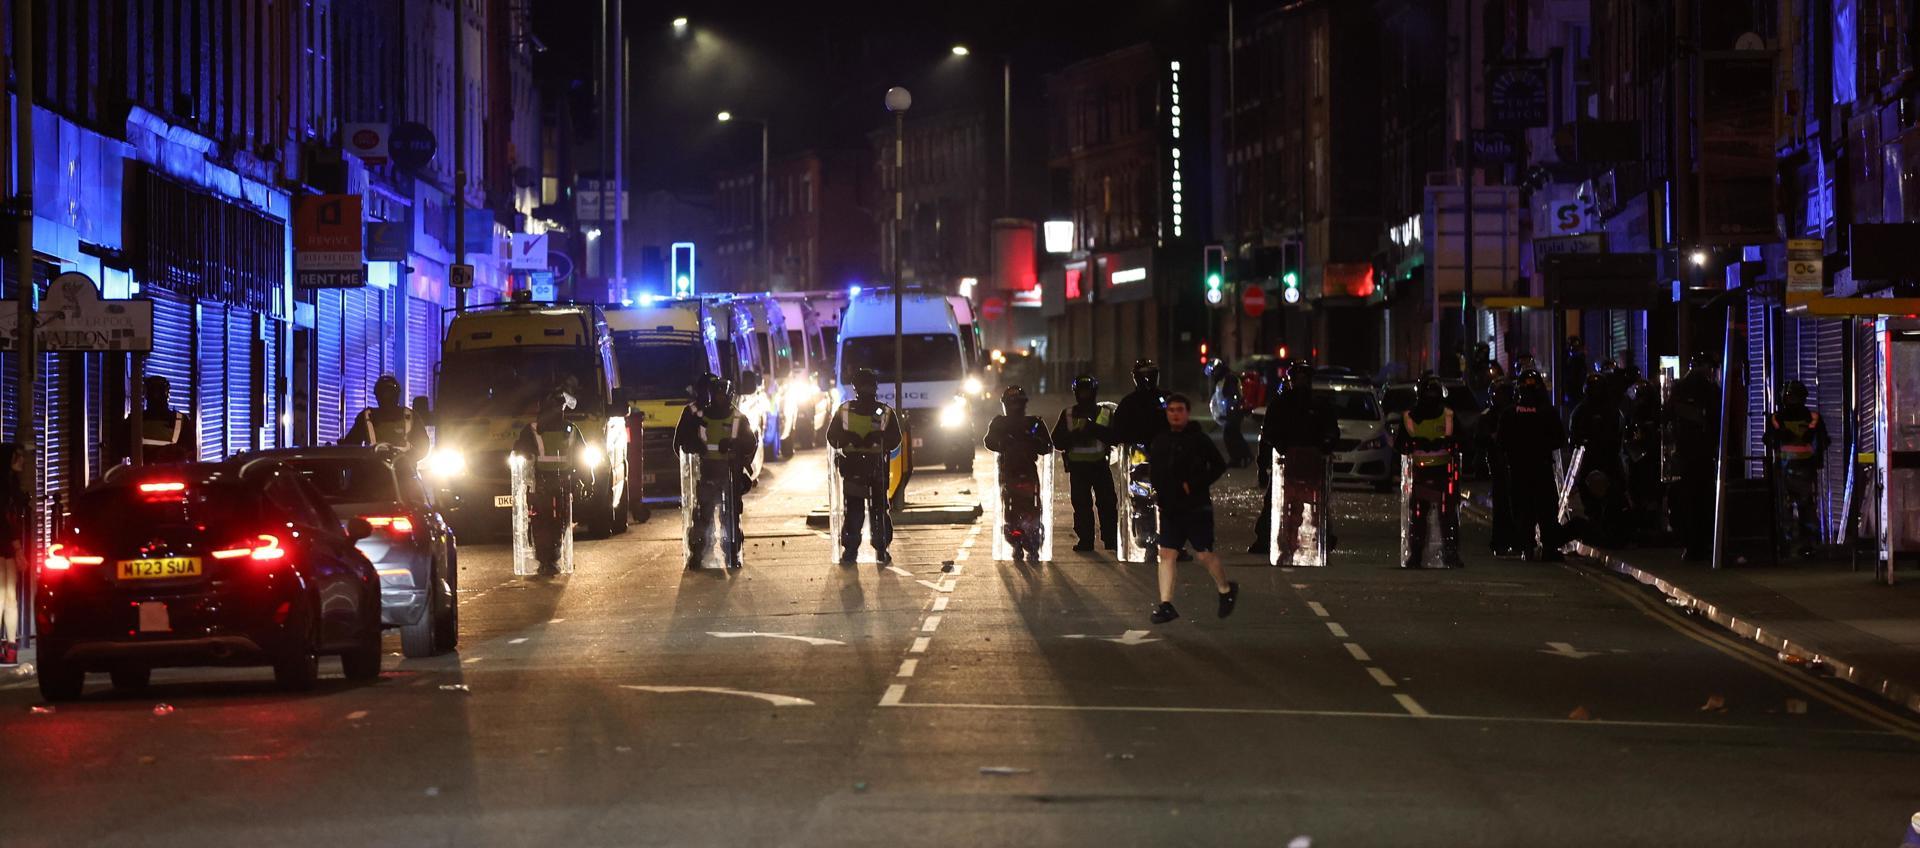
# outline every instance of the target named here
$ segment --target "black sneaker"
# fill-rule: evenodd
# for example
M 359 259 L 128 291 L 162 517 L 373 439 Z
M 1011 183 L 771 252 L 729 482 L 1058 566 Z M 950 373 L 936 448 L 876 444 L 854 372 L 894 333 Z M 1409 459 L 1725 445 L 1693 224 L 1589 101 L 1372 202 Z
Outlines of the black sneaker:
M 847 549 L 842 551 L 838 564 L 845 566 L 855 565 L 857 562 L 857 551 L 853 549 Z
M 685 563 L 686 570 L 700 570 L 702 567 L 702 558 L 698 557 L 690 556 Z
M 1093 542 L 1089 540 L 1082 540 L 1073 545 L 1073 550 L 1077 552 L 1090 552 L 1094 550 L 1095 546 Z
M 1228 592 L 1218 594 L 1218 617 L 1223 619 L 1230 616 L 1234 610 L 1238 594 L 1238 583 L 1230 581 Z
M 891 564 L 893 560 L 889 552 L 885 549 L 876 551 L 876 563 L 883 567 Z
M 538 576 L 556 576 L 560 573 L 557 565 L 550 563 L 542 563 L 537 570 Z
M 1179 617 L 1179 613 L 1170 602 L 1162 602 L 1150 613 L 1150 621 L 1155 624 L 1163 624 L 1171 621 Z
M 1250 555 L 1257 555 L 1264 556 L 1270 554 L 1270 549 L 1268 545 L 1264 544 L 1253 544 L 1246 549 L 1246 553 Z

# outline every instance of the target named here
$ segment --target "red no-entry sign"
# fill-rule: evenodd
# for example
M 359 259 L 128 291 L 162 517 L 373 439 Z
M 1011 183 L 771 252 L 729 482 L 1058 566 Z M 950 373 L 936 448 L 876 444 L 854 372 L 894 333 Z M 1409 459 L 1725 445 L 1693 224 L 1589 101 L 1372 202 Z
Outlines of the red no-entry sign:
M 1243 289 L 1241 298 L 1244 311 L 1248 316 L 1258 318 L 1264 311 L 1267 304 L 1267 298 L 1264 290 L 1256 285 L 1251 285 Z
M 981 302 L 980 311 L 982 319 L 986 321 L 999 321 L 1004 317 L 1007 305 L 1004 299 L 997 297 L 990 297 Z

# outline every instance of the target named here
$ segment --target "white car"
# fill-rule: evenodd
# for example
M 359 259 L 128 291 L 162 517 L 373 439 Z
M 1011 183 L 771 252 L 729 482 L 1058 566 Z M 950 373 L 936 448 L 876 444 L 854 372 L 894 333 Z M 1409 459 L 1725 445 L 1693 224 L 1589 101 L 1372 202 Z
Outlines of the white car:
M 1398 478 L 1398 465 L 1381 407 L 1371 386 L 1360 382 L 1333 381 L 1316 390 L 1325 395 L 1335 411 L 1340 433 L 1332 459 L 1333 482 L 1370 484 L 1382 490 L 1390 488 Z

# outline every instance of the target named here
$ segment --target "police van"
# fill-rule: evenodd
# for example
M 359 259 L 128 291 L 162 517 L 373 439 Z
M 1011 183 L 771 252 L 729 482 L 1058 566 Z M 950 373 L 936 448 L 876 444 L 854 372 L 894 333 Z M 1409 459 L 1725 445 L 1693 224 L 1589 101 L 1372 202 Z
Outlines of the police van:
M 827 418 L 831 413 L 827 391 L 831 389 L 831 363 L 823 334 L 823 317 L 812 298 L 800 293 L 775 293 L 773 297 L 783 313 L 793 355 L 793 373 L 785 394 L 785 404 L 793 421 L 794 441 L 802 448 L 817 446 L 823 442 Z
M 851 299 L 840 322 L 837 352 L 838 385 L 849 387 L 854 370 L 870 367 L 879 377 L 878 399 L 901 411 L 910 431 L 912 461 L 916 466 L 943 465 L 950 471 L 971 471 L 978 437 L 974 413 L 966 393 L 967 370 L 964 337 L 951 305 L 941 294 L 907 291 L 902 296 L 901 342 L 904 346 L 901 401 L 895 401 L 895 335 L 893 294 L 884 291 L 865 291 Z
M 535 419 L 541 399 L 558 388 L 576 400 L 568 417 L 587 442 L 578 462 L 587 497 L 575 504 L 574 515 L 595 536 L 623 532 L 627 525 L 628 440 L 626 410 L 614 402 L 619 381 L 607 322 L 600 307 L 589 304 L 517 301 L 474 307 L 450 317 L 436 379 L 436 446 L 423 466 L 436 490 L 440 507 L 461 534 L 503 535 L 509 530 L 512 506 L 507 456 L 523 426 Z
M 622 381 L 622 398 L 631 413 L 642 417 L 640 479 L 634 485 L 634 498 L 641 503 L 672 502 L 679 500 L 678 462 L 673 450 L 673 430 L 685 406 L 692 401 L 692 382 L 703 373 L 728 374 L 721 362 L 712 308 L 707 300 L 691 298 L 643 299 L 639 305 L 607 309 L 606 316 Z

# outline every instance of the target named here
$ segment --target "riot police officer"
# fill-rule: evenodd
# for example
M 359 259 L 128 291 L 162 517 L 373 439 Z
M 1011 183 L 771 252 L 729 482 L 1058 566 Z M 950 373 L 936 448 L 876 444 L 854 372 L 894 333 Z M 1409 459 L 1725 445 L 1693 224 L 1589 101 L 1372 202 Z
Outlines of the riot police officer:
M 1627 393 L 1625 446 L 1627 463 L 1627 483 L 1632 512 L 1634 528 L 1644 538 L 1659 537 L 1664 531 L 1662 512 L 1664 488 L 1661 478 L 1661 403 L 1658 386 L 1644 379 L 1639 379 L 1630 386 Z
M 901 445 L 901 432 L 897 416 L 892 409 L 877 400 L 877 375 L 871 369 L 859 368 L 851 375 L 855 397 L 841 404 L 831 417 L 826 436 L 830 448 L 838 452 L 838 463 L 845 500 L 846 520 L 840 532 L 841 564 L 851 565 L 856 561 L 863 524 L 870 524 L 872 541 L 879 564 L 891 563 L 889 549 L 893 530 L 887 501 L 890 484 L 888 456 Z
M 429 438 L 423 417 L 416 415 L 413 409 L 401 404 L 401 387 L 395 375 L 385 374 L 378 378 L 374 386 L 376 405 L 362 410 L 356 418 L 352 427 L 342 440 L 343 445 L 374 445 L 385 444 L 418 458 L 425 455 L 429 446 Z
M 1544 378 L 1536 369 L 1523 371 L 1515 382 L 1513 405 L 1496 421 L 1494 439 L 1505 462 L 1513 525 L 1512 541 L 1530 560 L 1561 561 L 1559 546 L 1564 542 L 1557 518 L 1557 495 L 1554 477 L 1554 454 L 1566 444 L 1564 427 Z
M 1713 543 L 1715 490 L 1720 446 L 1721 414 L 1721 389 L 1714 376 L 1711 357 L 1697 352 L 1690 359 L 1688 373 L 1675 384 L 1665 415 L 1668 442 L 1672 449 L 1672 462 L 1668 470 L 1674 478 L 1674 496 L 1670 503 L 1671 519 L 1681 534 L 1685 559 L 1698 561 L 1711 557 Z
M 1456 474 L 1459 435 L 1456 430 L 1453 412 L 1445 403 L 1444 389 L 1437 376 L 1429 372 L 1419 381 L 1414 405 L 1403 414 L 1402 426 L 1396 435 L 1396 450 L 1411 459 L 1412 491 L 1409 497 L 1407 526 L 1404 531 L 1406 556 L 1402 563 L 1405 568 L 1420 568 L 1427 537 L 1427 518 L 1431 509 L 1439 509 L 1443 565 L 1454 569 L 1463 565 L 1459 555 L 1458 492 Z
M 688 531 L 686 568 L 699 569 L 711 543 L 716 514 L 721 525 L 722 550 L 727 568 L 736 570 L 742 566 L 741 500 L 754 484 L 752 474 L 760 440 L 745 416 L 736 408 L 731 383 L 723 377 L 709 373 L 696 380 L 694 401 L 685 407 L 674 432 L 675 449 L 699 460 L 696 490 L 681 497 L 693 497 L 692 523 Z
M 1049 459 L 1054 445 L 1042 419 L 1027 414 L 1028 396 L 1024 388 L 1016 385 L 1005 389 L 1002 396 L 1003 414 L 990 420 L 984 439 L 984 446 L 998 455 L 997 464 L 1006 540 L 1012 549 L 1014 561 L 1038 561 L 1047 528 L 1042 523 L 1043 507 L 1041 499 L 1047 495 L 1041 488 L 1038 463 Z
M 1074 551 L 1093 551 L 1096 535 L 1110 552 L 1116 548 L 1116 505 L 1113 480 L 1109 466 L 1109 451 L 1116 438 L 1111 425 L 1114 412 L 1112 405 L 1097 403 L 1098 381 L 1090 375 L 1080 374 L 1071 383 L 1075 403 L 1062 411 L 1052 432 L 1055 449 L 1063 453 L 1068 473 L 1077 541 Z
M 1156 505 L 1151 489 L 1152 472 L 1146 459 L 1150 442 L 1169 427 L 1164 410 L 1166 395 L 1158 384 L 1159 369 L 1152 359 L 1136 359 L 1132 372 L 1135 388 L 1120 400 L 1113 415 L 1113 430 L 1122 454 L 1123 479 L 1117 482 L 1128 499 L 1129 526 L 1120 529 L 1129 542 L 1119 547 L 1124 555 L 1138 546 L 1150 546 L 1156 522 Z
M 522 427 L 512 451 L 533 468 L 528 527 L 541 576 L 557 575 L 563 537 L 572 523 L 572 500 L 578 485 L 576 473 L 578 458 L 586 445 L 583 436 L 566 418 L 565 413 L 569 406 L 567 394 L 555 389 L 541 400 L 536 420 Z
M 1503 416 L 1509 415 L 1515 407 L 1515 382 L 1503 374 L 1491 377 L 1488 403 L 1479 420 L 1473 437 L 1487 461 L 1492 509 L 1490 533 L 1490 546 L 1495 556 L 1505 557 L 1526 554 L 1531 547 L 1531 539 L 1522 539 L 1514 510 L 1515 505 L 1507 453 L 1499 443 L 1497 436 Z
M 1242 431 L 1242 425 L 1248 414 L 1238 377 L 1224 361 L 1215 358 L 1206 366 L 1206 374 L 1212 386 L 1209 401 L 1210 410 L 1221 431 L 1229 466 L 1234 468 L 1245 467 L 1252 462 L 1252 456 Z
M 1294 490 L 1301 494 L 1286 501 L 1286 539 L 1293 539 L 1302 519 L 1303 498 L 1306 492 L 1326 493 L 1325 461 L 1339 438 L 1338 419 L 1332 408 L 1313 392 L 1314 369 L 1305 361 L 1294 361 L 1285 366 L 1281 376 L 1281 390 L 1269 403 L 1259 440 L 1256 458 L 1258 479 L 1263 490 L 1263 503 L 1256 520 L 1255 539 L 1248 549 L 1249 554 L 1269 554 L 1273 490 L 1272 469 L 1276 454 L 1288 461 Z
M 1819 477 L 1829 440 L 1821 414 L 1806 407 L 1808 391 L 1804 383 L 1794 379 L 1785 386 L 1779 407 L 1767 419 L 1763 442 L 1774 454 L 1781 484 L 1782 512 L 1797 554 L 1804 558 L 1813 557 L 1815 543 L 1819 538 L 1819 514 L 1816 506 Z
M 191 415 L 173 410 L 170 405 L 170 383 L 162 376 L 148 376 L 142 381 L 145 407 L 135 416 L 129 415 L 123 422 L 124 432 L 137 432 L 141 441 L 143 464 L 189 462 L 195 459 L 194 443 L 195 429 Z
M 1622 441 L 1625 425 L 1614 391 L 1618 381 L 1611 371 L 1597 371 L 1587 376 L 1581 401 L 1571 411 L 1568 429 L 1571 444 L 1585 448 L 1580 468 L 1573 470 L 1585 517 L 1589 521 L 1597 543 L 1605 545 L 1617 544 L 1621 540 L 1626 510 L 1626 498 L 1622 460 Z

